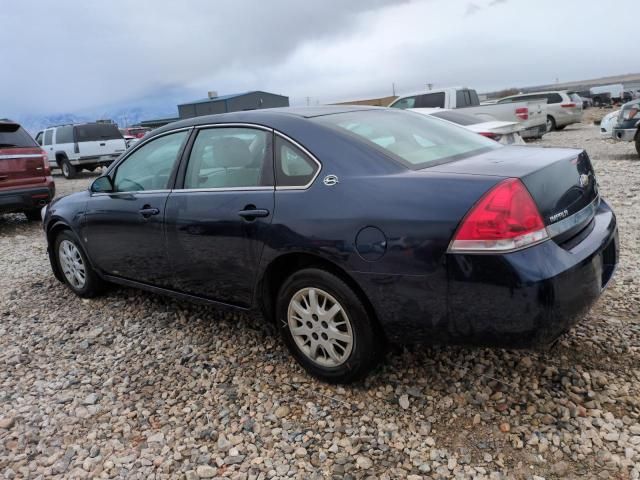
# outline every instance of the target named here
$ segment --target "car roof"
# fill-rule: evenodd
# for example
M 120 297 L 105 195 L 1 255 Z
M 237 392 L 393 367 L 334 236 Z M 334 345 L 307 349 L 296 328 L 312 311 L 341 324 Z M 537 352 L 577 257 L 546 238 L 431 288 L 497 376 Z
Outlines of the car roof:
M 277 118 L 294 118 L 307 119 L 316 117 L 357 111 L 378 110 L 385 110 L 385 107 L 346 105 L 327 105 L 325 106 L 303 107 L 287 107 L 242 111 L 200 116 L 195 117 L 178 121 L 168 124 L 153 131 L 154 135 L 179 128 L 185 128 L 202 125 L 222 123 L 248 123 L 267 124 Z
M 555 94 L 568 94 L 568 90 L 550 90 L 548 91 L 526 92 L 508 96 L 507 97 L 503 97 L 500 99 L 509 98 L 513 98 L 528 95 L 534 95 Z

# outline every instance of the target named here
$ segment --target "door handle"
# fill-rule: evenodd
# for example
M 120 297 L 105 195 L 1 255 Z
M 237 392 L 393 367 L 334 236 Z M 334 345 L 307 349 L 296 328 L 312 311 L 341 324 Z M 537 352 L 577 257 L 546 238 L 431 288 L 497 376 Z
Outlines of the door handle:
M 252 205 L 247 205 L 244 209 L 238 212 L 238 215 L 248 221 L 251 221 L 259 217 L 267 217 L 270 212 L 266 209 L 259 209 Z
M 139 210 L 139 213 L 145 218 L 149 218 L 150 216 L 159 214 L 159 209 L 150 207 L 149 205 L 145 205 L 142 209 Z
M 100 143 L 100 146 L 106 146 L 106 143 Z

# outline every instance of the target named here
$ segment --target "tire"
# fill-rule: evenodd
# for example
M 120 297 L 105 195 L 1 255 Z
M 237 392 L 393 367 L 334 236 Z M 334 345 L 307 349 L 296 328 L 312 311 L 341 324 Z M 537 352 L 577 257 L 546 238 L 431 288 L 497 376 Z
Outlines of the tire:
M 61 161 L 61 169 L 64 177 L 68 179 L 71 179 L 75 178 L 77 172 L 75 166 L 74 166 L 70 163 L 68 159 L 64 158 Z
M 25 215 L 29 221 L 41 221 L 41 213 L 40 209 L 34 209 L 25 211 L 24 212 Z
M 556 130 L 556 123 L 553 117 L 549 115 L 547 117 L 546 125 L 546 129 L 547 133 L 552 131 Z
M 279 291 L 276 303 L 276 314 L 281 335 L 290 352 L 307 372 L 321 380 L 331 383 L 349 383 L 362 378 L 368 374 L 382 356 L 383 337 L 358 295 L 342 280 L 329 272 L 315 268 L 308 268 L 295 273 L 286 280 Z M 335 308 L 340 309 L 331 316 L 326 316 L 323 320 L 323 314 Z M 295 335 L 296 327 L 300 333 Z M 315 294 L 316 301 L 311 300 Z
M 54 244 L 54 253 L 57 265 L 68 287 L 77 295 L 83 298 L 90 298 L 96 296 L 104 290 L 105 282 L 98 276 L 89 263 L 83 250 L 75 236 L 70 231 L 66 230 L 60 233 L 56 238 Z M 80 281 L 83 277 L 84 281 Z
M 602 105 L 601 101 L 599 97 L 595 97 L 593 100 L 593 105 L 596 107 L 600 107 Z
M 566 126 L 567 125 L 563 125 L 561 126 L 557 126 L 554 128 L 558 131 L 563 130 Z

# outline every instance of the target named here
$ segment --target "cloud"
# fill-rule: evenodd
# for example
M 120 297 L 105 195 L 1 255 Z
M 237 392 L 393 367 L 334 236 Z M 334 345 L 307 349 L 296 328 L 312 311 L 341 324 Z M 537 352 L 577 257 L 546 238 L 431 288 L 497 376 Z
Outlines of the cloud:
M 4 73 L 0 77 L 0 116 L 37 115 L 61 112 L 102 112 L 115 107 L 160 104 L 172 110 L 178 102 L 205 96 L 209 89 L 223 94 L 258 89 L 289 95 L 293 104 L 320 103 L 390 95 L 393 82 L 398 93 L 424 89 L 426 82 L 441 86 L 464 85 L 482 90 L 554 82 L 612 74 L 640 71 L 640 59 L 600 41 L 636 27 L 631 15 L 599 26 L 598 35 L 581 34 L 579 24 L 566 25 L 581 3 L 576 1 L 539 0 L 535 3 L 475 0 L 468 2 L 445 0 L 326 0 L 322 2 L 230 0 L 150 0 L 95 2 L 80 0 L 58 0 L 54 2 L 23 0 L 5 3 L 0 11 L 0 56 Z M 636 0 L 619 0 L 620 10 L 634 11 Z M 527 25 L 545 25 L 545 33 L 530 30 Z M 500 8 L 488 8 L 500 2 Z

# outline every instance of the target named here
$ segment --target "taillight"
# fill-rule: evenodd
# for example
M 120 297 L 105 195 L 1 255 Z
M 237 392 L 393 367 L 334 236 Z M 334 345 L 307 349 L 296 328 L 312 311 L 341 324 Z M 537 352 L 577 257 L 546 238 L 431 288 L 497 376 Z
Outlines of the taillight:
M 461 223 L 449 247 L 449 252 L 458 253 L 480 253 L 507 252 L 531 246 L 548 238 L 548 234 L 538 209 L 530 194 L 520 179 L 510 178 L 501 182 L 484 195 L 480 200 L 467 214 Z
M 43 167 L 45 175 L 47 175 L 47 176 L 51 174 L 49 162 L 47 153 L 43 150 L 41 150 L 41 154 L 43 163 Z
M 567 103 L 565 104 L 561 104 L 561 107 L 566 108 L 575 108 L 576 106 L 576 104 L 574 103 Z
M 528 107 L 520 107 L 515 110 L 515 112 L 516 116 L 523 120 L 528 120 L 529 116 L 529 111 Z
M 477 132 L 481 135 L 488 138 L 495 140 L 496 140 L 500 137 L 496 134 L 491 132 Z

